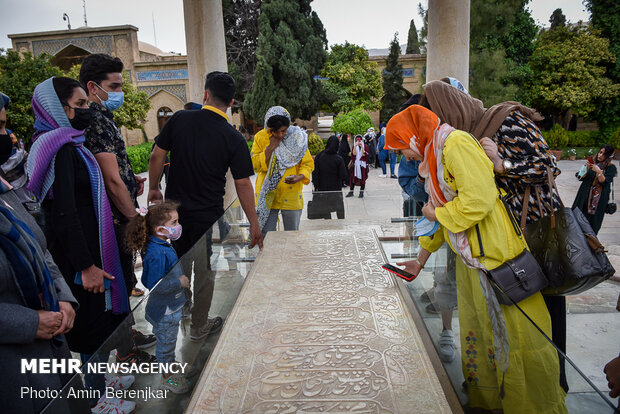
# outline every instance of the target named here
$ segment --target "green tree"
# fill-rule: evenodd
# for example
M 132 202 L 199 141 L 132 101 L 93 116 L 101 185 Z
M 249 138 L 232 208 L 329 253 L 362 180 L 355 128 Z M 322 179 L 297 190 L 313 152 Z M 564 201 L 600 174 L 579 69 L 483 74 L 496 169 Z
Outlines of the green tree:
M 553 11 L 553 12 L 549 19 L 550 25 L 550 29 L 555 29 L 566 25 L 566 17 L 563 13 L 561 9 L 562 8 L 558 8 Z
M 420 54 L 420 43 L 418 39 L 418 33 L 415 24 L 414 19 L 411 19 L 409 28 L 407 41 L 406 54 Z
M 579 24 L 573 27 L 560 26 L 555 29 L 546 31 L 539 38 L 536 49 L 529 63 L 533 73 L 528 86 L 528 93 L 532 102 L 539 110 L 555 116 L 561 115 L 570 110 L 581 116 L 587 116 L 595 110 L 598 103 L 608 102 L 620 93 L 620 85 L 613 83 L 606 75 L 606 65 L 613 62 L 615 58 L 609 51 L 609 41 L 599 35 L 601 33 L 589 26 Z
M 362 135 L 367 132 L 369 128 L 373 127 L 372 120 L 369 115 L 369 114 L 360 109 L 356 109 L 352 111 L 341 113 L 335 117 L 331 129 L 334 132 L 338 132 L 355 135 L 359 134 Z
M 533 51 L 533 42 L 538 29 L 526 6 L 529 0 L 501 0 L 490 2 L 483 0 L 471 0 L 470 27 L 470 90 L 474 96 L 479 98 L 488 106 L 498 102 L 523 98 L 519 92 L 525 83 L 530 73 L 526 64 Z
M 236 112 L 243 103 L 246 93 L 252 89 L 254 81 L 254 74 L 256 67 L 256 50 L 258 42 L 258 20 L 260 13 L 261 0 L 222 0 L 228 67 L 228 72 L 234 77 L 236 84 L 235 104 L 232 110 Z
M 327 78 L 323 84 L 323 107 L 327 110 L 333 112 L 346 112 L 358 108 L 372 111 L 381 109 L 381 99 L 383 92 L 380 74 L 377 63 L 368 61 L 368 52 L 362 47 L 346 42 L 342 45 L 333 45 L 330 52 L 326 63 L 321 73 L 322 77 Z
M 420 52 L 422 53 L 426 53 L 426 48 L 428 32 L 428 8 L 425 10 L 421 3 L 418 3 L 418 15 L 422 18 L 423 24 L 419 34 L 419 38 Z
M 394 37 L 390 44 L 390 51 L 386 61 L 386 67 L 383 73 L 383 86 L 384 94 L 382 100 L 381 118 L 383 122 L 387 122 L 393 115 L 397 113 L 400 106 L 406 99 L 406 95 L 403 86 L 402 66 L 398 61 L 400 54 L 400 48 L 398 40 L 398 33 L 395 33 Z
M 129 129 L 143 129 L 143 124 L 146 120 L 146 116 L 151 107 L 151 103 L 146 93 L 138 90 L 131 82 L 131 79 L 127 71 L 122 72 L 123 82 L 122 90 L 124 94 L 124 101 L 122 106 L 113 113 L 115 122 L 119 127 L 123 126 Z M 79 72 L 82 65 L 75 65 L 64 75 L 75 79 L 79 79 Z
M 11 103 L 7 111 L 7 127 L 14 131 L 17 137 L 23 140 L 28 145 L 34 132 L 34 116 L 31 104 L 31 98 L 35 87 L 40 83 L 53 76 L 62 76 L 62 71 L 50 63 L 50 56 L 44 55 L 34 57 L 29 53 L 25 53 L 20 57 L 19 53 L 15 51 L 6 52 L 0 48 L 0 90 L 11 98 Z
M 584 3 L 591 14 L 591 22 L 593 27 L 601 31 L 601 35 L 609 40 L 609 50 L 616 57 L 615 62 L 607 64 L 607 76 L 616 84 L 620 84 L 620 2 L 613 0 L 585 0 Z M 620 94 L 609 103 L 599 102 L 593 118 L 597 120 L 600 128 L 605 135 L 609 135 L 614 131 L 620 127 Z
M 258 45 L 256 51 L 257 61 L 253 87 L 247 95 L 243 105 L 244 112 L 256 121 L 261 121 L 270 106 L 281 105 L 287 108 L 293 118 L 308 119 L 314 115 L 319 106 L 322 86 L 313 78 L 319 74 L 325 62 L 327 42 L 325 30 L 320 19 L 310 6 L 311 0 L 263 0 L 259 22 Z

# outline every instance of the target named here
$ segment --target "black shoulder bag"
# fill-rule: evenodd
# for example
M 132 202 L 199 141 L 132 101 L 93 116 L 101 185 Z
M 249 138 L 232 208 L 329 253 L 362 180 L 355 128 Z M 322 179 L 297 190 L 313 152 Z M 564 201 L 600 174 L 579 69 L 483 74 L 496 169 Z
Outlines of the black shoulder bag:
M 528 249 L 524 249 L 518 256 L 505 262 L 498 267 L 492 270 L 486 270 L 487 275 L 492 282 L 491 284 L 500 304 L 509 305 L 519 302 L 529 297 L 543 289 L 548 285 L 548 281 L 535 258 Z M 500 196 L 502 202 L 517 235 L 521 237 L 522 233 L 510 209 L 506 205 L 506 201 Z M 484 257 L 484 253 L 479 226 L 475 225 L 478 238 L 481 256 Z

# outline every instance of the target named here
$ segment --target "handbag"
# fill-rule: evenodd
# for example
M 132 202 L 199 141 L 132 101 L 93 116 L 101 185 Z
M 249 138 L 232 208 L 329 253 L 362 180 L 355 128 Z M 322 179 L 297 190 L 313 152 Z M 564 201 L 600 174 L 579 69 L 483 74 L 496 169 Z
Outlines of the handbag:
M 525 249 L 518 256 L 505 262 L 497 268 L 485 271 L 487 275 L 492 281 L 491 285 L 500 304 L 509 305 L 519 302 L 527 298 L 540 291 L 548 285 L 548 281 L 539 264 L 530 251 Z M 500 197 L 510 218 L 517 235 L 522 236 L 521 230 L 517 224 L 511 210 L 507 207 L 504 199 Z M 476 228 L 481 256 L 484 256 L 484 254 L 479 227 L 476 224 Z
M 615 202 L 614 188 L 614 184 L 612 180 L 612 201 L 608 202 L 605 212 L 608 214 L 613 215 L 617 210 L 617 205 Z
M 549 282 L 549 286 L 541 292 L 547 295 L 571 295 L 581 293 L 608 279 L 616 272 L 606 255 L 604 248 L 597 238 L 591 226 L 579 208 L 572 209 L 565 207 L 560 198 L 561 208 L 542 218 L 525 226 L 525 219 L 527 212 L 527 203 L 529 199 L 529 186 L 526 191 L 521 223 L 521 228 L 525 228 L 525 238 L 532 253 L 541 267 Z M 548 168 L 549 188 L 557 189 L 553 175 Z

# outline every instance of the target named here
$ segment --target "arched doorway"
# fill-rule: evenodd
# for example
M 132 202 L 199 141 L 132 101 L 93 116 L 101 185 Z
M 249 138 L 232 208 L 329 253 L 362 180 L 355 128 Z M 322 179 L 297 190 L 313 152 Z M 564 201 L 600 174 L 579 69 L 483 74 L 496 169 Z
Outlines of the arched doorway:
M 161 107 L 157 112 L 157 119 L 159 132 L 160 132 L 167 121 L 173 115 L 173 111 L 170 108 L 166 107 Z

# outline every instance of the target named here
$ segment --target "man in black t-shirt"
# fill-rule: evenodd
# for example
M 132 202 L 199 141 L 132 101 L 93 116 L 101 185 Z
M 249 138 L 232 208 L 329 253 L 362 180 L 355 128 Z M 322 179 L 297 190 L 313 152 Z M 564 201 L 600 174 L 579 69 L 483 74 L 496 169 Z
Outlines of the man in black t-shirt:
M 222 324 L 221 318 L 208 318 L 214 286 L 214 273 L 210 271 L 208 262 L 198 260 L 207 251 L 194 245 L 199 241 L 201 245 L 205 239 L 201 239 L 224 212 L 223 199 L 225 193 L 226 173 L 230 167 L 240 203 L 250 223 L 251 247 L 257 244 L 262 250 L 262 238 L 254 203 L 254 190 L 249 177 L 254 173 L 249 151 L 244 137 L 229 124 L 226 110 L 233 105 L 235 87 L 234 80 L 229 74 L 221 72 L 211 72 L 206 79 L 203 109 L 198 111 L 179 111 L 168 120 L 158 138 L 149 162 L 149 185 L 148 202 L 158 202 L 163 199 L 159 186 L 166 154 L 170 151 L 170 168 L 165 198 L 180 202 L 179 221 L 183 228 L 182 236 L 173 244 L 179 257 L 192 250 L 199 253 L 194 261 L 194 281 L 195 301 L 189 338 L 198 341 L 219 330 Z

